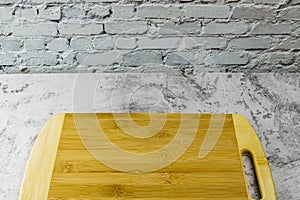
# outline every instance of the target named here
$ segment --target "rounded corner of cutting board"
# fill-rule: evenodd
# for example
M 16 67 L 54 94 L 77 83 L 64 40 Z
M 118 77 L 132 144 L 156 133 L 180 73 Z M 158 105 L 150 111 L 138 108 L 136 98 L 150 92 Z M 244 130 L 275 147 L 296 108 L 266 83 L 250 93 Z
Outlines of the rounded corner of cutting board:
M 65 113 L 60 113 L 51 116 L 42 129 L 39 134 L 35 142 L 32 150 L 29 157 L 28 164 L 27 164 L 22 184 L 19 199 L 21 200 L 25 200 L 29 199 L 34 200 L 40 200 L 47 199 L 48 190 L 52 173 L 54 165 L 58 146 L 60 138 L 62 132 L 62 128 L 64 123 Z
M 235 131 L 236 136 L 241 156 L 250 156 L 254 165 L 255 170 L 261 195 L 263 200 L 276 200 L 276 192 L 274 183 L 268 161 L 266 157 L 264 149 L 256 132 L 248 119 L 244 115 L 240 114 L 232 114 Z

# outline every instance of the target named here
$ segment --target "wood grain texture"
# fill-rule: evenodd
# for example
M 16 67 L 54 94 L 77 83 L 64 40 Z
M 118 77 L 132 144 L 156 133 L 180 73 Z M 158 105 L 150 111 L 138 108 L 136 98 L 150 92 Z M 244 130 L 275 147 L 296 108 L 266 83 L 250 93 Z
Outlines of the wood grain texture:
M 95 159 L 82 143 L 78 134 L 73 115 L 67 115 L 63 129 L 57 158 L 49 193 L 49 198 L 57 199 L 59 198 L 96 199 L 119 198 L 127 199 L 136 198 L 140 199 L 157 198 L 168 199 L 179 198 L 186 199 L 203 197 L 215 199 L 240 199 L 247 197 L 246 188 L 236 140 L 231 115 L 226 116 L 226 120 L 225 125 L 217 144 L 209 155 L 202 159 L 198 158 L 200 148 L 208 130 L 211 117 L 211 115 L 187 115 L 187 120 L 181 122 L 181 114 L 168 114 L 166 123 L 162 129 L 158 133 L 151 137 L 142 139 L 138 138 L 134 138 L 123 132 L 111 114 L 98 114 L 97 119 L 101 127 L 110 141 L 126 151 L 141 153 L 151 152 L 159 149 L 172 141 L 176 134 L 181 123 L 186 123 L 188 128 L 191 120 L 199 118 L 199 128 L 192 144 L 181 157 L 170 165 L 166 167 L 153 172 L 145 173 L 124 173 L 107 166 Z M 88 120 L 84 123 L 90 134 L 92 131 L 91 137 L 99 131 L 91 122 L 93 115 L 89 114 L 81 114 L 82 120 Z M 141 115 L 130 115 L 139 126 L 147 126 L 151 121 L 146 113 Z M 129 163 L 126 158 L 119 158 L 111 156 L 111 159 L 118 165 L 126 165 L 133 166 L 137 163 Z M 92 148 L 106 153 L 106 147 L 96 143 Z M 161 115 L 156 115 L 152 116 L 152 121 L 164 119 Z M 123 120 L 124 125 L 129 119 L 121 114 L 117 118 Z M 189 132 L 187 128 L 185 137 L 189 137 Z M 143 163 L 146 165 L 156 164 L 158 163 Z M 157 162 L 161 161 L 158 157 Z
M 21 195 L 21 199 L 124 199 L 220 199 L 235 200 L 250 199 L 247 190 L 241 158 L 242 153 L 239 141 L 240 135 L 236 138 L 236 118 L 229 114 L 225 115 L 197 114 L 131 114 L 118 114 L 103 113 L 99 114 L 66 114 L 63 121 L 63 125 L 58 137 L 51 138 L 58 143 L 55 160 L 47 160 L 55 167 L 50 171 L 51 179 L 44 179 L 50 184 L 49 191 L 32 190 L 31 193 L 43 193 L 45 198 L 28 198 Z M 147 132 L 147 137 L 135 137 L 125 131 L 134 130 L 135 125 L 140 127 L 136 130 L 162 124 L 160 120 L 164 120 L 163 125 L 155 133 Z M 248 139 L 258 140 L 256 135 L 251 134 Z M 163 147 L 170 145 L 168 150 L 162 151 Z M 122 152 L 112 149 L 112 144 Z M 37 139 L 37 143 L 46 142 Z M 135 135 L 144 133 L 136 132 Z M 261 177 L 270 178 L 272 183 L 272 177 Z M 30 164 L 32 168 L 37 167 Z M 36 146 L 33 152 L 37 151 Z M 184 152 L 180 152 L 183 148 Z

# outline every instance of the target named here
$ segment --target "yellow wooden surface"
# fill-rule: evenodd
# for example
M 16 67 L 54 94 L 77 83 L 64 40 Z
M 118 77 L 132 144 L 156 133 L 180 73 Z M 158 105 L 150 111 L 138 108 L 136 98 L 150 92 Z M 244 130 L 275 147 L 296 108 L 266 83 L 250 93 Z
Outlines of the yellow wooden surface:
M 54 167 L 59 142 L 64 120 L 64 114 L 60 114 L 54 116 L 47 122 L 37 139 L 34 146 L 29 159 L 20 194 L 20 199 L 29 200 L 47 199 L 50 184 L 52 176 L 52 172 Z
M 261 199 L 268 200 L 272 200 L 276 199 L 276 194 L 272 176 L 269 165 L 267 160 L 262 146 L 254 130 L 251 125 L 245 117 L 241 115 L 237 114 L 233 115 L 234 125 L 237 138 L 241 155 L 247 155 L 252 158 L 255 169 L 259 187 L 260 189 Z
M 44 136 L 51 143 L 59 143 L 57 147 L 53 146 L 52 150 L 40 144 L 35 147 L 24 179 L 21 199 L 50 199 L 54 200 L 77 199 L 210 199 L 231 199 L 235 200 L 250 199 L 247 192 L 241 157 L 248 150 L 258 159 L 256 169 L 262 172 L 259 179 L 264 199 L 276 199 L 273 182 L 263 150 L 257 137 L 250 124 L 238 115 L 206 114 L 152 114 L 150 119 L 149 114 L 107 114 L 65 114 L 64 118 L 59 118 L 63 124 L 61 131 L 51 136 Z M 56 159 L 40 160 L 55 168 L 41 169 L 35 172 L 45 174 L 46 169 L 48 174 L 41 185 L 49 191 L 41 190 L 37 187 L 30 188 L 25 186 L 34 180 L 27 174 L 32 174 L 38 166 L 30 164 L 33 160 L 34 154 L 37 150 L 50 151 L 56 154 Z M 244 136 L 246 130 L 252 132 L 248 135 Z M 44 143 L 45 141 L 37 139 L 37 143 Z M 39 175 L 35 175 L 31 177 L 46 177 Z M 259 147 L 252 147 L 258 143 Z M 42 130 L 41 135 L 46 133 Z M 152 134 L 151 130 L 155 130 Z

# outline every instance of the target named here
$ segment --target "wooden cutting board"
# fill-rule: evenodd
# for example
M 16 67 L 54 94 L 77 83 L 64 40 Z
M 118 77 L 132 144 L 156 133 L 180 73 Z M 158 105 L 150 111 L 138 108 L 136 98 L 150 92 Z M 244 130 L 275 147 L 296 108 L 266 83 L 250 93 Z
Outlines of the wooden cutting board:
M 122 114 L 100 113 L 98 114 L 61 114 L 53 116 L 44 127 L 36 141 L 30 157 L 21 190 L 20 199 L 25 200 L 40 200 L 47 199 L 56 200 L 117 199 L 197 199 L 202 200 L 206 199 L 239 200 L 250 199 L 247 189 L 241 157 L 246 154 L 252 157 L 262 198 L 270 200 L 276 199 L 274 186 L 269 166 L 259 139 L 247 119 L 238 114 L 146 114 L 140 113 Z

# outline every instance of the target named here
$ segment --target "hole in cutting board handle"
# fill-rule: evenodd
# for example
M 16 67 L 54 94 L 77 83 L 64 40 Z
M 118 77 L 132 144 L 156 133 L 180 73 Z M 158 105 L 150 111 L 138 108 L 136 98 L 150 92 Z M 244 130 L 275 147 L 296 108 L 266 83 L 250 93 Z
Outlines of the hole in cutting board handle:
M 244 171 L 246 179 L 248 191 L 251 198 L 255 200 L 259 200 L 261 199 L 261 195 L 257 179 L 257 177 L 255 169 L 253 162 L 253 159 L 250 152 L 244 152 L 242 156 L 242 160 L 244 168 Z

